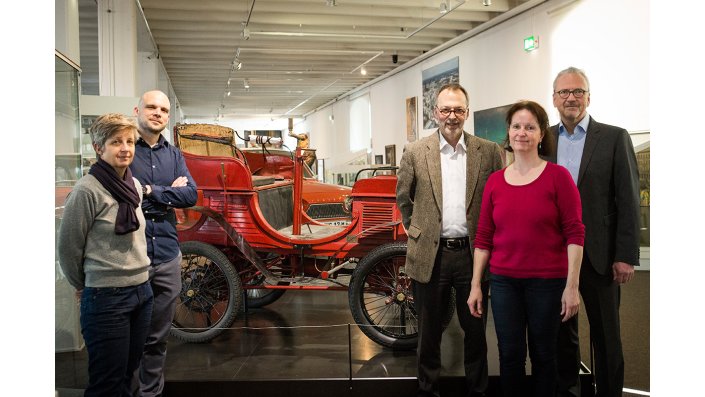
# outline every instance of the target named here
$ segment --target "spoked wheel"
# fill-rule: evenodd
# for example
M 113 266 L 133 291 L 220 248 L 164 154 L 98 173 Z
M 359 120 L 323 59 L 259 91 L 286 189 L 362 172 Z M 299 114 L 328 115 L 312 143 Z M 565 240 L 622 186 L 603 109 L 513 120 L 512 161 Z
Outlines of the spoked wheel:
M 349 304 L 354 319 L 360 326 L 361 331 L 378 344 L 397 350 L 407 350 L 416 348 L 418 336 L 418 316 L 414 306 L 413 281 L 404 272 L 407 242 L 396 242 L 377 247 L 364 256 L 353 273 L 349 289 Z M 443 327 L 447 326 L 452 318 L 455 307 L 454 289 L 444 316 Z
M 232 264 L 220 250 L 211 245 L 195 241 L 189 241 L 181 244 L 182 260 L 181 265 L 182 287 L 181 292 L 177 300 L 175 316 L 172 322 L 171 334 L 184 341 L 195 343 L 206 342 L 216 337 L 232 324 L 241 305 L 243 289 L 239 277 Z

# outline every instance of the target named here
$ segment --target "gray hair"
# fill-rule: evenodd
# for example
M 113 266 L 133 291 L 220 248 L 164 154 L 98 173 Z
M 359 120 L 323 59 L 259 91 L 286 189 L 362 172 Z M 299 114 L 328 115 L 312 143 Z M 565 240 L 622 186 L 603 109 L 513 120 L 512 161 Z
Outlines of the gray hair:
M 89 130 L 90 136 L 93 144 L 103 149 L 108 139 L 120 131 L 127 129 L 131 129 L 134 135 L 135 140 L 137 140 L 138 134 L 137 126 L 134 121 L 119 113 L 108 113 L 99 117 L 94 121 Z
M 555 92 L 556 84 L 557 80 L 562 76 L 568 74 L 576 74 L 582 77 L 585 81 L 587 85 L 587 91 L 590 91 L 590 85 L 589 80 L 587 76 L 584 71 L 578 68 L 574 67 L 571 66 L 559 72 L 554 80 L 553 85 L 553 89 Z

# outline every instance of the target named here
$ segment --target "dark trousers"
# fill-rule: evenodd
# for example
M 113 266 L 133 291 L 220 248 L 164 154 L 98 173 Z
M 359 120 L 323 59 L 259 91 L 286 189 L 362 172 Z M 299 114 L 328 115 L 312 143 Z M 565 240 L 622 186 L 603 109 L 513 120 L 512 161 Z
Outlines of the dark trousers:
M 439 395 L 439 381 L 441 369 L 441 354 L 442 322 L 451 294 L 451 286 L 456 289 L 456 311 L 460 325 L 464 332 L 464 366 L 469 393 L 486 391 L 488 380 L 487 348 L 485 334 L 486 314 L 480 319 L 472 316 L 467 304 L 472 276 L 472 254 L 469 247 L 458 249 L 439 248 L 429 283 L 415 283 L 415 304 L 419 317 L 418 347 L 417 351 L 419 392 L 419 396 Z M 486 307 L 488 283 L 484 282 L 482 288 Z
M 491 303 L 500 356 L 500 380 L 503 397 L 514 397 L 527 395 L 524 383 L 526 372 L 525 368 L 527 348 L 527 336 L 534 388 L 532 395 L 538 397 L 551 397 L 555 394 L 557 373 L 556 342 L 561 319 L 561 299 L 566 283 L 566 278 L 516 278 L 490 274 Z
M 151 266 L 150 273 L 150 283 L 154 292 L 154 306 L 149 333 L 144 348 L 144 352 L 139 369 L 136 373 L 135 382 L 139 379 L 141 392 L 137 395 L 146 396 L 161 396 L 164 388 L 164 367 L 167 350 L 167 341 L 175 311 L 175 303 L 181 289 L 181 253 L 175 258 L 168 262 Z
M 81 329 L 88 353 L 88 364 L 89 382 L 84 395 L 105 397 L 116 396 L 131 396 L 130 385 L 133 372 L 138 367 L 149 328 L 150 318 L 152 314 L 153 296 L 150 284 L 146 282 L 137 286 L 114 288 L 99 288 L 85 287 L 81 295 L 80 316 Z
M 621 397 L 624 380 L 624 361 L 621 341 L 619 312 L 620 298 L 620 287 L 613 279 L 612 273 L 601 275 L 595 271 L 587 256 L 584 255 L 580 278 L 580 291 L 585 307 L 589 323 L 590 334 L 594 351 L 594 368 L 596 388 L 596 396 L 603 397 Z M 562 370 L 559 377 L 559 396 L 580 396 L 578 375 L 580 359 L 580 352 L 578 340 L 578 315 L 562 325 L 559 335 L 559 366 Z

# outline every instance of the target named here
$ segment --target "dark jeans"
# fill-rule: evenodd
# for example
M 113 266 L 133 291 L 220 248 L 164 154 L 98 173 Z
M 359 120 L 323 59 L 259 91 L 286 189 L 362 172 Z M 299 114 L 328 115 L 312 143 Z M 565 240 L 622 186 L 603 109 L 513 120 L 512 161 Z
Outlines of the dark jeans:
M 467 304 L 472 276 L 472 254 L 469 248 L 455 249 L 439 248 L 430 280 L 426 283 L 414 282 L 415 303 L 419 318 L 418 346 L 417 350 L 419 390 L 417 395 L 430 396 L 439 395 L 439 381 L 441 369 L 441 339 L 443 331 L 442 322 L 451 294 L 451 287 L 456 289 L 456 311 L 460 325 L 464 332 L 464 366 L 468 391 L 470 393 L 482 393 L 486 391 L 488 383 L 488 371 L 486 337 L 485 336 L 486 314 L 481 318 L 476 318 L 471 315 Z M 483 283 L 484 302 L 487 302 L 488 283 Z
M 86 344 L 89 361 L 88 365 L 89 383 L 85 391 L 85 396 L 130 396 L 130 385 L 133 372 L 138 367 L 149 328 L 153 305 L 153 293 L 149 283 L 145 281 L 142 285 L 117 288 L 99 288 L 85 287 L 81 295 L 80 318 L 82 334 Z
M 151 325 L 144 348 L 144 354 L 139 368 L 133 381 L 133 390 L 137 388 L 136 384 L 139 379 L 141 392 L 135 395 L 148 396 L 161 396 L 164 388 L 164 367 L 167 351 L 167 341 L 175 311 L 176 300 L 181 290 L 181 253 L 177 257 L 168 262 L 150 266 L 150 283 L 154 292 L 154 309 L 151 320 Z
M 553 396 L 556 389 L 557 367 L 556 345 L 560 323 L 561 299 L 566 283 L 566 278 L 545 279 L 535 278 L 522 279 L 491 274 L 490 279 L 491 302 L 500 355 L 500 379 L 503 395 L 513 397 L 525 395 L 524 386 L 527 343 L 526 337 L 528 332 L 528 345 L 534 383 L 533 395 L 538 397 Z

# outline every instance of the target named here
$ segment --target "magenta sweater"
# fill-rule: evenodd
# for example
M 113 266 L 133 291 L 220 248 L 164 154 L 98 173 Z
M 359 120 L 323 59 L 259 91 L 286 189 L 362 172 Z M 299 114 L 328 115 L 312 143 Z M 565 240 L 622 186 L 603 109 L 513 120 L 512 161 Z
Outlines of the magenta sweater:
M 474 246 L 478 248 L 490 251 L 490 273 L 517 278 L 567 278 L 568 269 L 567 244 L 574 244 L 583 246 L 585 233 L 582 217 L 580 196 L 568 170 L 561 166 L 549 162 L 537 179 L 526 185 L 514 186 L 507 183 L 504 177 L 504 170 L 494 172 L 488 179 L 484 190 L 479 221 Z

